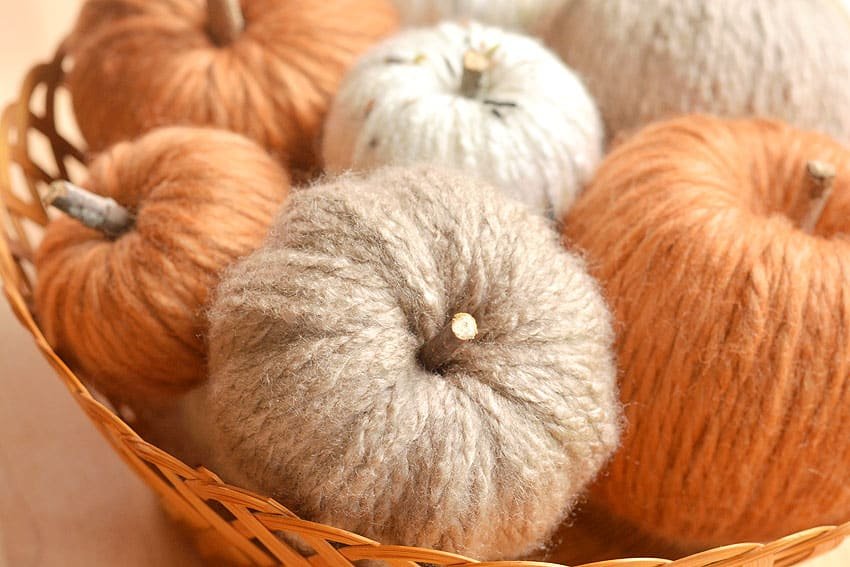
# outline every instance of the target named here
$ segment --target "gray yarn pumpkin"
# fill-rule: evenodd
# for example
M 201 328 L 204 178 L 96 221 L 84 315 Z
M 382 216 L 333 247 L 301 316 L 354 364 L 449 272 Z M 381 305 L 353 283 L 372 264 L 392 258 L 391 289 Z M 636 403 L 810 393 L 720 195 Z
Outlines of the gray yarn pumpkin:
M 734 117 L 755 115 L 780 119 L 798 127 L 827 133 L 845 143 L 850 142 L 850 16 L 839 0 L 570 0 L 561 7 L 545 35 L 547 43 L 582 77 L 601 110 L 608 134 L 616 137 L 653 121 L 685 113 L 699 112 Z
M 361 176 L 347 175 L 295 194 L 278 219 L 265 246 L 231 269 L 223 280 L 210 315 L 210 375 L 205 402 L 214 447 L 213 468 L 227 480 L 274 497 L 304 518 L 360 533 L 385 543 L 426 546 L 488 559 L 518 557 L 541 546 L 616 447 L 620 425 L 609 313 L 582 260 L 564 249 L 548 223 L 479 181 L 427 168 L 389 169 Z M 426 363 L 421 360 L 422 345 L 433 340 L 458 311 L 475 316 L 480 334 L 453 352 L 434 350 Z

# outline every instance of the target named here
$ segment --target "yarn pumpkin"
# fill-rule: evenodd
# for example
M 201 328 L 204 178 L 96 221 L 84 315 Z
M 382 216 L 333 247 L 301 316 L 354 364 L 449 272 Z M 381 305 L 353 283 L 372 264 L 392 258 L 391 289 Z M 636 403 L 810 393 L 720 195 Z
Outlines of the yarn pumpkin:
M 87 0 L 66 46 L 75 63 L 66 78 L 78 123 L 86 140 L 95 151 L 138 135 L 156 126 L 180 124 L 215 126 L 235 131 L 250 137 L 297 168 L 311 168 L 317 160 L 317 139 L 327 107 L 346 69 L 363 50 L 396 27 L 397 15 L 388 0 L 244 0 L 234 16 L 225 7 L 240 6 L 240 2 L 233 0 Z
M 403 24 L 414 26 L 432 25 L 448 19 L 471 19 L 495 26 L 533 33 L 543 30 L 548 17 L 566 0 L 394 0 Z
M 517 557 L 541 545 L 566 514 L 574 500 L 615 448 L 620 428 L 609 315 L 595 283 L 578 257 L 566 251 L 547 222 L 475 180 L 426 168 L 388 168 L 361 177 L 351 174 L 295 194 L 275 224 L 265 246 L 227 271 L 210 314 L 210 374 L 203 414 L 213 431 L 212 469 L 231 482 L 272 496 L 304 518 L 360 533 L 385 543 L 424 546 L 486 558 Z
M 688 112 L 703 112 L 732 117 L 762 116 L 780 119 L 801 128 L 821 131 L 846 142 L 850 141 L 850 18 L 837 0 L 751 0 L 747 1 L 661 0 L 571 0 L 560 9 L 546 35 L 547 41 L 586 81 L 601 110 L 609 134 L 633 130 L 652 121 Z
M 323 154 L 328 170 L 367 169 L 389 164 L 406 165 L 422 162 L 456 167 L 490 180 L 510 195 L 541 212 L 566 211 L 601 157 L 603 133 L 598 112 L 579 79 L 535 40 L 492 27 L 447 22 L 433 28 L 410 30 L 393 37 L 369 52 L 346 77 L 327 118 Z
M 261 244 L 275 211 L 287 194 L 289 182 L 286 172 L 259 146 L 235 133 L 199 128 L 172 127 L 155 130 L 133 142 L 120 143 L 92 161 L 86 187 L 95 193 L 113 199 L 136 215 L 132 227 L 107 235 L 64 215 L 49 224 L 35 258 L 38 277 L 34 298 L 40 326 L 51 345 L 96 388 L 114 400 L 157 403 L 187 389 L 205 379 L 205 303 L 223 268 Z
M 628 424 L 623 446 L 595 488 L 595 498 L 612 512 L 650 532 L 683 544 L 715 545 L 739 541 L 770 539 L 816 525 L 850 520 L 850 492 L 846 489 L 850 450 L 846 427 L 850 422 L 850 335 L 850 239 L 850 151 L 832 139 L 775 122 L 690 116 L 646 128 L 612 152 L 564 223 L 567 236 L 587 251 L 594 274 L 602 280 L 621 327 L 618 346 L 621 375 L 620 388 Z M 811 159 L 829 163 L 837 171 L 831 196 L 821 193 L 830 178 Z

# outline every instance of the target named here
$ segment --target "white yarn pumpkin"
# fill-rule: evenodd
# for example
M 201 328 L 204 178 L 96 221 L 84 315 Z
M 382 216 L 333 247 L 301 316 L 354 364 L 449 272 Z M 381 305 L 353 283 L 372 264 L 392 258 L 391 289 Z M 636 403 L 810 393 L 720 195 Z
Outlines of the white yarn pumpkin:
M 598 111 L 580 80 L 553 55 L 534 39 L 475 23 L 463 24 L 447 22 L 431 28 L 409 30 L 385 41 L 361 59 L 344 81 L 326 120 L 323 154 L 327 170 L 370 169 L 389 164 L 433 163 L 464 170 L 490 180 L 511 196 L 542 212 L 561 214 L 567 210 L 601 158 L 604 135 Z M 463 61 L 471 49 L 490 58 L 490 66 L 483 74 L 478 92 L 462 94 Z
M 602 112 L 609 135 L 631 130 L 658 119 L 687 112 L 705 112 L 734 117 L 756 115 L 778 118 L 801 128 L 821 131 L 844 141 L 850 141 L 850 20 L 841 0 L 641 0 L 572 0 L 555 15 L 545 36 L 548 44 L 585 79 Z
M 532 33 L 538 31 L 559 6 L 565 3 L 565 0 L 393 0 L 401 16 L 403 24 L 417 26 L 434 24 L 447 19 L 472 19 L 488 24 Z

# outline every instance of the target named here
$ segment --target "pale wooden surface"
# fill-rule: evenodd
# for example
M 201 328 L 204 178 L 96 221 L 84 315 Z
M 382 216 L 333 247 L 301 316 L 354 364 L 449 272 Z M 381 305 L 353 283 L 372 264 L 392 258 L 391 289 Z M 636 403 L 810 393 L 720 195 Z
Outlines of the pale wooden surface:
M 201 565 L 185 538 L 164 517 L 150 491 L 125 467 L 79 410 L 31 344 L 31 340 L 13 318 L 4 301 L 0 300 L 0 390 L 6 393 L 0 397 L 0 567 L 60 566 L 188 566 Z M 20 80 L 31 63 L 47 59 L 64 31 L 69 27 L 78 3 L 65 0 L 0 0 L 0 103 L 13 99 Z M 850 565 L 850 542 L 826 557 L 810 563 L 807 567 L 844 567 Z

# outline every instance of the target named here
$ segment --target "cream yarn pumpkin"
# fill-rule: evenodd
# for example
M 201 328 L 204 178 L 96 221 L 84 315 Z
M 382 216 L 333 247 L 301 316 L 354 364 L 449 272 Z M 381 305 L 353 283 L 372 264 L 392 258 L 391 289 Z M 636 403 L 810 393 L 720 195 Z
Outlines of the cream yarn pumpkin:
M 486 25 L 446 22 L 434 27 L 409 30 L 390 38 L 365 55 L 349 73 L 333 103 L 325 125 L 323 155 L 327 169 L 334 172 L 369 169 L 389 164 L 433 163 L 457 168 L 491 181 L 515 199 L 525 202 L 537 211 L 562 213 L 567 210 L 601 158 L 604 135 L 597 109 L 580 80 L 536 40 Z
M 272 496 L 304 518 L 360 533 L 385 543 L 425 546 L 487 559 L 518 557 L 542 545 L 617 445 L 620 421 L 610 317 L 597 285 L 578 256 L 564 249 L 549 222 L 472 178 L 421 168 L 384 168 L 363 176 L 349 175 L 295 193 L 274 225 L 266 245 L 226 274 L 210 316 L 210 377 L 203 413 L 213 431 L 213 461 L 207 465 L 227 480 Z
M 681 113 L 704 112 L 733 117 L 757 115 L 781 119 L 800 128 L 820 131 L 850 142 L 850 19 L 838 0 L 640 0 L 570 0 L 554 18 L 546 37 L 547 43 L 585 79 L 602 112 L 609 134 L 631 130 L 651 121 Z
M 404 25 L 415 26 L 434 24 L 446 19 L 472 19 L 480 22 L 505 28 L 534 33 L 540 30 L 558 7 L 566 2 L 564 0 L 394 0 Z

